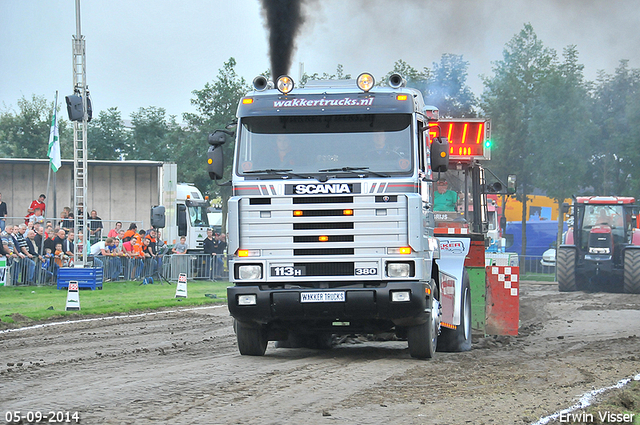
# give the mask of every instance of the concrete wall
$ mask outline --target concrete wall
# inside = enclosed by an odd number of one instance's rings
[[[159,198],[160,190],[158,178],[164,163],[151,161],[88,161],[88,188],[85,209],[87,213],[93,209],[97,211],[99,217],[106,221],[123,221],[123,227],[127,228],[129,223],[135,221],[144,226],[149,225],[151,207],[160,204]],[[9,217],[24,217],[31,202],[42,193],[46,194],[49,162],[45,160],[29,159],[12,159],[0,158],[0,191],[3,201],[7,203]],[[60,213],[65,206],[72,206],[73,180],[73,161],[63,160],[62,166],[57,173],[52,173],[49,195],[45,201],[47,218],[60,217]],[[24,221],[15,218],[7,222],[17,224]],[[114,223],[104,223],[106,229],[112,228]],[[55,174],[55,193],[53,182]],[[56,208],[54,212],[54,199]]]

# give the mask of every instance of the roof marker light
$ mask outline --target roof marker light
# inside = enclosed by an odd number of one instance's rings
[[[287,93],[291,92],[294,87],[294,82],[292,78],[286,75],[285,75],[278,77],[277,84],[277,88],[280,92],[284,94],[289,94]]]
[[[371,74],[367,73],[363,73],[358,76],[357,81],[357,87],[366,92],[370,91],[373,88],[375,84],[375,80],[373,76]]]

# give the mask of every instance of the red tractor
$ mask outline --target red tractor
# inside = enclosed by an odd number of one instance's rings
[[[635,199],[631,197],[608,197],[596,196],[574,198],[572,217],[573,224],[564,235],[562,244],[558,249],[556,258],[557,276],[560,291],[576,291],[587,283],[602,283],[613,285],[623,283],[624,292],[640,294],[640,219]],[[563,212],[568,212],[570,206],[565,203]]]

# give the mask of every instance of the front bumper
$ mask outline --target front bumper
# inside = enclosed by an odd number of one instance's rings
[[[270,288],[255,286],[234,286],[227,289],[229,311],[234,318],[242,322],[251,322],[261,324],[280,323],[289,323],[289,327],[303,324],[325,328],[333,323],[338,323],[342,330],[352,326],[366,327],[366,324],[378,323],[381,328],[388,327],[389,322],[399,326],[408,326],[424,323],[428,316],[428,310],[432,289],[429,284],[418,282],[389,282],[379,287],[335,287],[327,289],[298,288],[294,289]],[[306,292],[320,293],[325,292],[343,292],[345,296],[343,302],[301,302],[301,293]],[[238,305],[238,298],[245,295],[256,295],[256,305]],[[392,301],[393,291],[407,291],[411,294],[407,301]]]

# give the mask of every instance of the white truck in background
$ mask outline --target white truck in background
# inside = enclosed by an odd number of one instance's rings
[[[185,236],[188,247],[188,252],[203,252],[203,242],[207,235],[207,228],[209,228],[208,211],[210,204],[195,185],[190,183],[177,183],[177,166],[173,164],[167,164],[173,166],[163,167],[160,195],[160,205],[151,208],[151,226],[162,229],[162,240],[169,245],[174,245],[180,241],[180,237]]]

